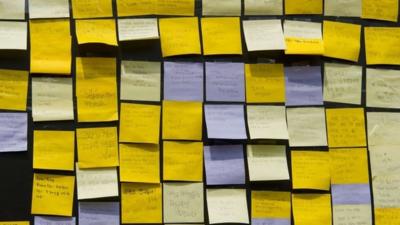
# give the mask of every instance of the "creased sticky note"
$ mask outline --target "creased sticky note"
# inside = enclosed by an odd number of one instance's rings
[[[331,213],[331,205],[330,194],[293,194],[292,197],[293,216],[294,220],[294,224],[299,225],[331,225],[332,216]]]
[[[367,107],[388,108],[400,108],[400,70],[376,69],[367,68],[366,73],[366,103]]]
[[[16,0],[12,1],[8,0],[0,0],[0,19],[15,20],[24,20],[25,18],[25,0]]]
[[[362,0],[362,14],[361,18],[368,19],[384,20],[387,21],[397,22],[398,18],[398,10],[399,4],[398,0]]]
[[[181,16],[194,16],[195,6],[195,0],[176,0],[172,1],[158,0],[117,0],[117,11],[118,17],[128,16],[151,15],[160,15]]]
[[[245,6],[244,13],[246,15],[282,15],[283,13],[283,0],[270,0],[266,1],[252,0],[245,0],[244,3],[244,8]]]
[[[27,71],[17,70],[12,70],[0,69],[0,109],[24,111],[27,107],[28,87],[28,79],[29,75]]]
[[[400,65],[400,45],[397,44],[400,42],[400,27],[365,27],[364,30],[366,54],[366,59],[367,65],[387,64],[392,65]]]
[[[282,50],[286,49],[286,45],[284,40],[284,36],[282,28],[281,20],[268,20],[243,20],[243,29],[247,47],[248,51],[257,51],[278,50]]]
[[[247,204],[246,191],[245,189],[207,189],[207,203],[208,215],[210,224],[227,223],[240,223],[249,224],[249,220]]]
[[[29,18],[31,19],[42,18],[69,18],[70,14],[69,9],[70,9],[68,0],[30,0],[29,3]]]
[[[331,167],[331,180],[332,184],[354,184],[369,183],[369,178],[368,159],[367,152],[365,148],[355,148],[353,149],[330,149]]]
[[[118,35],[119,41],[127,41],[144,40],[148,40],[159,39],[158,22],[157,18],[139,18],[135,19],[130,18],[126,19],[118,19]]]
[[[289,138],[288,135],[285,106],[278,106],[256,105],[247,105],[247,121],[249,129],[250,137],[252,139],[281,139],[286,140]]]
[[[88,18],[107,17],[111,17],[113,16],[112,7],[112,0],[72,0],[72,6],[73,18],[76,19]]]
[[[79,223],[82,225],[98,224],[105,223],[108,225],[120,225],[120,202],[79,202]]]
[[[323,0],[285,0],[285,14],[289,15],[292,14],[322,14],[323,10]]]
[[[220,0],[216,1],[212,0],[202,0],[202,15],[205,16],[241,16],[241,0]]]
[[[0,49],[9,50],[27,50],[27,45],[28,29],[27,22],[2,21],[0,23]]]
[[[266,191],[251,191],[251,216],[252,224],[260,225],[263,224],[271,224],[290,225],[291,217],[291,196],[290,192]]]
[[[99,44],[103,44],[113,46],[118,46],[117,39],[116,25],[114,19],[85,19],[83,20],[76,20],[75,22],[77,39],[79,44],[92,44],[96,43]]]
[[[284,25],[284,33],[286,45],[285,55],[286,54],[314,55],[320,55],[324,53],[324,47],[321,28],[321,23],[313,22],[297,21],[285,20]],[[297,0],[295,4],[298,4]]]
[[[367,112],[368,142],[368,147],[379,147],[390,146],[396,149],[400,146],[400,140],[397,136],[397,132],[400,128],[400,113],[384,112]]]
[[[362,5],[362,0],[325,0],[324,3],[325,7],[324,14],[326,16],[357,17],[361,17]]]
[[[0,113],[0,152],[14,152],[27,151],[28,145],[27,147],[28,125],[28,113],[8,113],[2,112],[4,113]]]

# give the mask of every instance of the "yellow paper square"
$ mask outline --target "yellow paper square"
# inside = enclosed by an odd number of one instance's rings
[[[162,133],[163,139],[178,140],[202,140],[203,113],[202,102],[189,102],[167,101],[163,101],[162,114],[163,114],[162,123]]]
[[[331,181],[330,172],[330,157],[329,152],[319,151],[291,151],[292,171],[293,189],[307,189],[326,190],[330,190],[330,179]]]
[[[30,225],[30,222],[28,221],[0,221],[0,225]]]
[[[355,148],[351,149],[330,149],[331,167],[331,180],[332,184],[369,184],[369,176],[368,161],[367,150],[364,148]]]
[[[100,127],[98,128],[80,128],[76,130],[77,136],[77,144],[78,156],[79,168],[92,168],[109,167],[113,167],[118,166],[118,152],[117,127]]]
[[[74,167],[75,131],[67,131],[35,130],[34,133],[33,161],[33,168],[38,169],[66,170],[73,171]]]
[[[31,213],[34,214],[55,215],[60,216],[72,216],[73,200],[74,200],[75,176],[56,175],[44,174],[39,174],[35,173],[34,175],[32,197],[32,202]]]
[[[328,147],[362,147],[366,146],[365,122],[364,117],[364,108],[337,108],[335,109],[326,109],[326,114],[328,137]]]
[[[161,184],[151,184],[129,183],[122,183],[121,188],[121,210],[122,224],[133,223],[162,223],[162,191]]]
[[[291,196],[290,192],[263,191],[251,191],[251,219],[268,219],[272,218],[279,219],[286,219],[290,220],[291,216]]]
[[[361,18],[368,19],[372,19],[390,21],[397,22],[398,18],[398,7],[399,1],[397,0],[362,0],[362,14]]]
[[[117,0],[117,11],[118,17],[130,16],[149,15],[166,15],[187,16],[194,16],[195,4],[195,0],[176,0],[172,1],[160,0]]]
[[[157,105],[135,104],[121,103],[120,135],[119,140],[121,142],[147,143],[159,144],[160,122],[161,106]]]
[[[195,14],[195,0],[176,0],[172,1],[164,0],[158,0],[157,3],[157,14],[160,15],[181,16],[194,16]]]
[[[84,44],[97,43],[104,44],[112,46],[118,46],[117,39],[117,35],[115,21],[114,19],[86,19],[84,20],[76,20],[76,32],[78,44]]]
[[[58,19],[56,20],[30,20],[30,44],[31,48],[30,61],[30,73],[42,73],[64,75],[71,75],[71,42],[70,23],[68,19]]]
[[[113,121],[118,120],[117,90],[116,75],[116,58],[78,58],[76,60],[76,89],[78,117],[78,122],[90,122]]]
[[[342,59],[358,62],[360,51],[360,45],[361,25],[329,21],[324,21],[323,26],[323,33],[324,50],[324,56]]]
[[[152,183],[160,183],[160,159],[159,146],[151,144],[120,144],[120,182],[129,182]]]
[[[201,18],[201,26],[203,42],[203,49],[204,55],[222,55],[226,54],[230,55],[233,54],[237,54],[241,55],[242,53],[241,31],[240,26],[240,19],[237,17],[227,17],[223,18]]]
[[[29,76],[28,71],[10,70],[4,69],[0,69],[0,109],[11,110],[16,110],[25,111],[27,107],[28,83],[28,78]]]
[[[179,142],[165,141],[163,147],[163,180],[184,181],[202,181],[203,177],[203,142]]]
[[[331,213],[331,199],[330,194],[293,194],[292,196],[294,225],[331,225],[332,216]]]
[[[285,86],[284,69],[283,64],[245,64],[246,88],[246,103],[280,103],[285,102]]]
[[[285,0],[285,14],[322,14],[323,10],[323,0]]]
[[[375,215],[375,225],[396,225],[400,224],[400,208],[376,208],[374,209]]]
[[[173,56],[180,55],[197,54],[201,54],[198,19],[197,17],[189,17],[187,18],[167,18],[159,20],[159,25],[161,40],[162,53],[163,57]]]
[[[367,65],[385,64],[394,65],[400,65],[400,27],[365,27],[364,31],[365,35],[366,61]]]
[[[72,0],[72,6],[73,18],[75,19],[90,18],[107,17],[111,17],[113,16],[112,7],[112,0]]]

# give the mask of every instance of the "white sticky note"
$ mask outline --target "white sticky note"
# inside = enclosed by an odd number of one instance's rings
[[[372,180],[373,191],[374,203],[374,208],[400,208],[400,174],[390,174],[388,175],[379,175],[375,176]]]
[[[249,15],[282,15],[283,13],[283,0],[245,0],[244,3],[245,10],[244,14],[248,16]]]
[[[118,19],[118,31],[119,41],[125,41],[144,40],[159,39],[158,24],[158,22],[156,18],[148,18],[132,19],[128,18],[130,19]]]
[[[42,18],[66,18],[70,17],[69,10],[69,1],[67,0],[29,0],[29,18],[31,19]]]
[[[284,25],[284,35],[285,37],[313,39],[322,39],[322,34],[321,23],[313,22],[298,21],[290,20],[285,20]]]
[[[247,47],[248,51],[256,51],[277,50],[282,50],[286,49],[286,46],[283,33],[282,27],[281,20],[247,20],[243,21],[243,29]]]
[[[19,20],[24,20],[25,18],[25,0],[0,0],[0,19]]]
[[[203,16],[240,16],[241,14],[241,0],[202,0],[202,4]]]
[[[398,138],[398,133],[400,129],[400,113],[384,112],[367,112],[368,141],[368,147],[381,146],[389,146],[400,147],[400,138]]]
[[[4,21],[0,21],[0,49],[11,50],[26,50],[27,48],[27,22],[20,22]]]
[[[393,108],[400,109],[400,70],[374,69],[367,68],[366,75],[366,103],[367,107],[389,108]]]
[[[209,220],[209,224],[226,223],[240,223],[249,224],[248,210],[247,206],[246,189],[207,189],[207,204]]]
[[[324,4],[325,6],[324,14],[327,16],[332,16],[351,17],[361,17],[362,9],[362,0],[325,0]]]
[[[400,152],[397,147],[383,146],[374,146],[376,147],[371,147],[369,148],[369,152],[371,168],[371,176],[374,177],[382,175],[394,173],[399,174],[400,172],[400,164],[399,164],[397,159],[399,159],[400,157]]]
[[[364,204],[362,205],[333,205],[333,224],[336,225],[372,225],[371,205]]]
[[[251,105],[247,105],[247,120],[251,139],[281,139],[285,140],[288,139],[288,134],[286,120],[286,111],[284,106],[271,106]]]

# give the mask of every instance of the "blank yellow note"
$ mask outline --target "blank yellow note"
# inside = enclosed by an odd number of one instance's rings
[[[291,215],[291,196],[290,192],[265,191],[251,191],[251,219],[264,219],[268,218],[285,219],[289,219],[290,221]]]
[[[203,142],[179,142],[165,141],[163,147],[163,179],[173,181],[202,181],[203,175]]]
[[[198,18],[196,17],[190,17],[186,18],[167,18],[159,20],[159,26],[161,38],[161,42],[162,52],[163,57],[173,56],[180,55],[197,54],[201,54],[201,50],[200,41]]]
[[[194,16],[195,14],[195,0],[175,0],[171,1],[165,0],[158,0],[157,3],[157,14],[160,15],[181,16]]]
[[[364,148],[355,148],[351,149],[330,149],[331,167],[331,180],[332,184],[360,184],[369,183],[369,175],[367,150]]]
[[[73,18],[75,19],[90,18],[107,17],[111,17],[113,16],[112,7],[112,0],[72,0],[72,6]]]
[[[72,216],[72,212],[74,196],[74,190],[75,176],[56,175],[44,174],[39,174],[35,173],[34,175],[32,197],[32,202],[31,213],[34,214],[55,215],[60,216]]]
[[[293,210],[294,225],[331,225],[331,221],[332,217],[331,212],[331,200],[330,194],[292,194]]]
[[[97,43],[104,44],[112,46],[118,46],[117,39],[117,35],[115,23],[114,19],[87,19],[85,20],[76,20],[76,32],[78,44],[84,44]]]
[[[118,120],[117,90],[116,75],[116,58],[78,58],[76,60],[76,92],[78,112],[78,122],[90,122],[113,121]]]
[[[168,0],[117,0],[117,11],[118,17],[130,16],[149,15],[159,15],[182,16],[194,16],[195,6],[195,0],[172,0],[174,1]]]
[[[120,135],[119,138],[120,142],[147,143],[159,144],[160,120],[161,106],[157,105],[135,104],[121,103]]]
[[[0,109],[25,111],[27,107],[28,85],[28,79],[29,75],[27,71],[0,69]]]
[[[167,101],[163,101],[162,114],[163,114],[162,123],[162,133],[163,139],[178,140],[202,140],[203,114],[203,108],[201,102],[189,102]]]
[[[122,224],[131,223],[162,223],[162,189],[161,184],[152,184],[130,183],[122,183],[121,188],[121,210]]]
[[[284,69],[283,64],[245,64],[246,88],[246,103],[276,103],[285,102],[285,86]]]
[[[152,183],[160,183],[160,169],[159,146],[152,144],[120,144],[120,182],[129,182]]]
[[[372,19],[390,21],[397,22],[398,18],[398,7],[399,1],[397,0],[362,0],[362,14],[361,18],[368,19]]]
[[[367,65],[385,64],[394,65],[400,65],[400,27],[365,27],[364,32],[365,33],[366,59]]]
[[[31,48],[30,63],[30,73],[41,73],[65,75],[70,75],[71,71],[71,43],[70,24],[68,19],[58,19],[56,20],[30,20],[30,42]]]
[[[242,53],[241,31],[240,26],[240,19],[237,17],[227,17],[223,18],[201,18],[201,26],[203,42],[203,49],[204,55],[216,55],[237,54],[241,55]]]
[[[80,128],[76,130],[77,134],[77,144],[78,156],[79,168],[92,168],[109,167],[113,167],[118,166],[118,152],[117,127],[98,127],[96,128]]]
[[[357,62],[359,58],[360,50],[361,25],[329,21],[324,21],[323,26],[323,38],[325,53],[324,51],[324,56],[342,59],[348,60],[352,61]]]
[[[285,54],[291,54],[314,55],[320,55],[324,53],[324,45],[322,35],[321,27],[321,23],[316,22],[294,21],[289,20],[285,20],[284,25],[284,32],[286,47]]]
[[[375,215],[375,225],[396,225],[400,224],[400,208],[376,208],[374,209]]]
[[[328,137],[328,147],[362,147],[366,146],[365,122],[364,117],[364,112],[363,108],[343,108],[341,109],[338,108],[334,109],[326,109],[326,114]]]
[[[73,171],[74,167],[75,132],[73,131],[35,130],[34,133],[33,161],[33,168],[38,169],[66,170]]]
[[[323,0],[285,0],[285,14],[322,14],[323,10]]]
[[[28,221],[0,221],[0,225],[30,225],[30,222]]]
[[[329,152],[325,151],[291,151],[292,163],[293,189],[307,189],[326,190],[330,189],[330,158]]]

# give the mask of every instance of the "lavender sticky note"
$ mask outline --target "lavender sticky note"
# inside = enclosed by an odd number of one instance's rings
[[[209,101],[237,102],[244,102],[245,100],[244,68],[244,63],[235,63],[207,62],[205,67],[206,69],[206,100]]]
[[[203,63],[181,62],[164,62],[164,100],[190,101],[203,101]]]
[[[252,218],[252,225],[291,225],[291,221],[290,219],[286,219],[270,218],[266,219]]]
[[[304,66],[300,67],[285,67],[286,95],[286,105],[289,106],[320,105],[324,104],[323,103],[322,84],[321,72],[321,68],[318,66]]]
[[[217,145],[213,146],[204,146],[204,157],[205,165],[206,181],[207,185],[222,185],[241,184],[245,184],[244,154],[242,145]]]
[[[120,225],[120,220],[119,216],[120,214],[119,210],[120,206],[119,207],[119,202],[79,202],[79,225],[90,225],[94,224],[99,225]]]
[[[0,113],[0,152],[8,152],[27,151],[27,113]]]
[[[207,129],[208,138],[213,139],[247,139],[246,128],[244,118],[244,105],[205,105],[205,117]]]
[[[76,220],[75,217],[61,217],[43,216],[35,216],[34,219],[34,225],[74,225],[76,224]]]
[[[349,204],[353,205],[364,204],[371,204],[371,199],[370,188],[369,184],[348,184],[344,185],[340,184],[341,185],[333,185],[331,186],[332,192],[332,201],[333,205],[344,204],[349,205]]]

